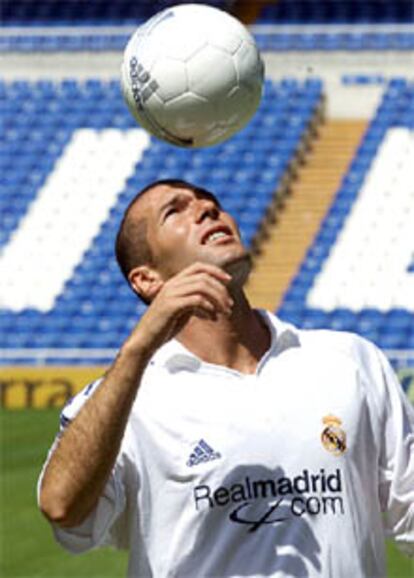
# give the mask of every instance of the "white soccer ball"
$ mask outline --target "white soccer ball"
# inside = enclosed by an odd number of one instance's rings
[[[175,145],[192,148],[211,146],[227,139],[246,125],[256,111],[261,99],[264,75],[264,66],[258,49],[252,36],[242,23],[230,15],[216,8],[198,4],[185,4],[169,8],[157,14],[137,29],[129,41],[124,53],[121,82],[123,93],[131,113],[142,127],[159,138]]]

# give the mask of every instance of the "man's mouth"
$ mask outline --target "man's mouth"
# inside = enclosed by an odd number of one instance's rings
[[[229,228],[225,227],[219,227],[221,228],[216,228],[209,231],[203,235],[202,240],[202,244],[211,244],[218,241],[222,239],[228,239],[233,237],[232,233]]]

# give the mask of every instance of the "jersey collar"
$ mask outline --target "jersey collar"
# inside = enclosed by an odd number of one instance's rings
[[[176,339],[172,339],[161,347],[152,358],[151,363],[156,365],[165,367],[170,373],[174,373],[184,370],[193,372],[197,372],[206,366],[211,366],[200,359],[184,346]],[[271,342],[270,347],[260,361],[257,368],[257,373],[265,365],[269,357],[281,354],[284,350],[299,346],[299,341],[297,330],[291,325],[283,322],[273,314],[263,309],[256,309],[270,330],[271,338]],[[223,368],[234,373],[239,373],[227,368]]]

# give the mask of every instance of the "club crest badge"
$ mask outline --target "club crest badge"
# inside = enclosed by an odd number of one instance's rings
[[[325,427],[322,432],[321,437],[322,444],[327,451],[336,456],[342,455],[347,450],[346,439],[346,432],[341,428],[342,422],[338,417],[331,415],[323,417],[322,421]]]

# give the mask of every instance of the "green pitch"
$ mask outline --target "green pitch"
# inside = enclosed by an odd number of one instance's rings
[[[4,578],[18,577],[23,578],[43,577],[58,578],[121,578],[126,575],[127,558],[125,553],[109,550],[96,551],[79,556],[73,556],[63,551],[54,541],[49,526],[38,511],[36,505],[36,481],[47,451],[54,437],[58,422],[58,412],[54,410],[34,410],[8,411],[2,410],[0,414],[1,424],[1,489],[0,506],[1,510],[0,561],[0,575]],[[402,556],[390,543],[388,547],[389,569],[389,578],[412,578],[414,574],[414,562]]]
[[[59,413],[55,410],[26,410],[10,411],[2,410],[0,414],[1,422],[1,537],[1,560],[0,575],[4,578],[19,577],[23,578],[42,577],[65,578],[121,578],[126,576],[127,554],[108,549],[91,552],[80,556],[74,556],[64,551],[55,542],[48,524],[39,512],[36,505],[36,482],[48,448],[53,440],[59,423]]]

